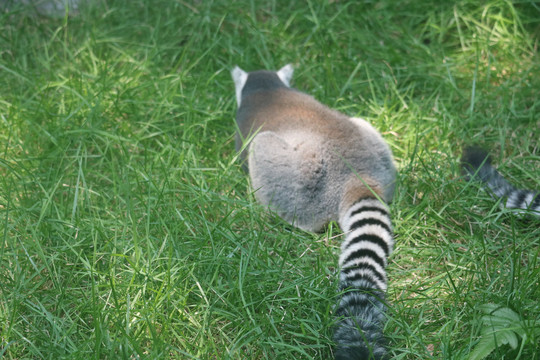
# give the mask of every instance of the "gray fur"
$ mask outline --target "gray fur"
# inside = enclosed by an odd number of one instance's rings
[[[390,149],[378,132],[364,120],[347,116],[323,105],[310,96],[289,87],[293,72],[292,66],[288,65],[276,72],[260,71],[248,73],[236,66],[232,72],[238,105],[236,147],[241,153],[244,169],[249,172],[256,197],[261,203],[272,208],[288,222],[304,230],[319,231],[330,221],[338,221],[346,235],[341,247],[340,264],[340,287],[344,292],[336,310],[338,318],[334,337],[337,345],[336,359],[383,359],[386,353],[382,332],[384,325],[384,294],[386,290],[386,265],[394,244],[389,213],[383,202],[391,202],[396,174]]]
[[[381,190],[382,201],[390,202],[394,192],[395,170],[390,149],[376,130],[364,120],[352,118],[322,105],[312,97],[289,87],[277,74],[292,76],[292,67],[288,65],[277,72],[258,71],[247,74],[237,66],[233,71],[239,106],[236,119],[239,130],[236,137],[236,150],[245,149],[241,157],[249,171],[257,199],[266,205],[273,207],[285,220],[305,230],[319,231],[330,221],[339,219],[342,203],[347,203],[346,187],[378,186]],[[247,147],[245,142],[251,138],[251,142]]]
[[[462,165],[467,178],[472,178],[480,180],[489,190],[491,195],[497,200],[502,199],[506,201],[501,203],[508,208],[524,210],[533,215],[540,216],[540,193],[534,190],[518,189],[508,182],[491,164],[491,159],[486,151],[477,147],[466,147],[463,152],[462,161]]]

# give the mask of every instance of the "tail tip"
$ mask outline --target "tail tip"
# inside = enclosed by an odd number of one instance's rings
[[[463,150],[461,161],[462,168],[469,174],[474,172],[478,169],[485,165],[491,165],[491,158],[486,150],[480,147],[476,146],[466,146]]]
[[[335,360],[384,360],[388,358],[387,351],[387,343],[383,333],[383,322],[384,314],[378,307],[382,306],[382,303],[378,303],[372,308],[363,309],[363,315],[357,312],[356,316],[351,316],[343,318],[337,325],[334,335],[335,346],[334,353]]]
[[[386,350],[381,348],[379,351],[373,351],[369,349],[365,346],[343,346],[336,348],[334,355],[335,360],[384,360],[388,359],[388,356]]]

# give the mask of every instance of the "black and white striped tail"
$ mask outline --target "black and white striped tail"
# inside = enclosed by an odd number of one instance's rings
[[[336,345],[336,352],[335,356],[336,360],[384,359],[386,354],[383,332],[385,320],[385,308],[384,299],[387,286],[386,265],[394,244],[391,222],[388,209],[385,204],[374,198],[369,197],[358,200],[340,219],[340,225],[345,234],[345,238],[342,244],[339,264],[341,269],[339,282],[340,288],[344,292],[335,312],[338,318],[334,338]]]
[[[518,189],[511,184],[491,165],[491,160],[487,152],[482,149],[474,147],[466,147],[463,152],[462,163],[464,169],[469,178],[474,178],[480,180],[490,191],[493,197],[498,200],[502,198],[506,199],[505,206],[508,208],[527,210],[536,216],[540,216],[540,194],[538,191]]]

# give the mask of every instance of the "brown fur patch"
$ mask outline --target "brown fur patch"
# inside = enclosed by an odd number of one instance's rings
[[[367,176],[359,175],[354,174],[346,183],[341,201],[339,210],[340,216],[352,206],[357,201],[362,198],[370,197],[375,198],[379,198],[383,201],[387,201],[384,198],[384,194],[379,183]]]

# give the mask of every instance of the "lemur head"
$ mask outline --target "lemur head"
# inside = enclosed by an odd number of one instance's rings
[[[260,90],[267,90],[280,87],[289,87],[294,70],[291,64],[287,64],[276,72],[266,71],[265,70],[252,72],[248,73],[237,66],[231,71],[231,74],[235,84],[235,88],[238,107],[240,107],[242,97],[252,92]]]

